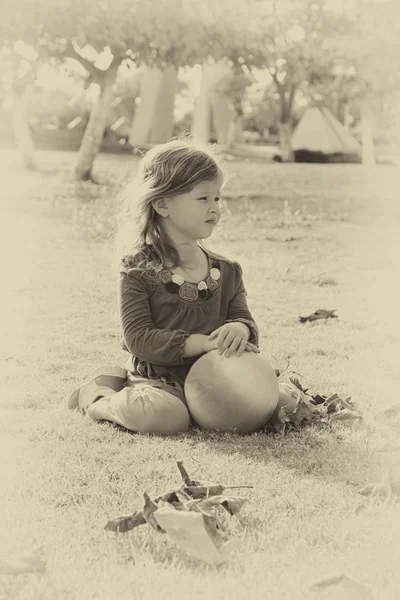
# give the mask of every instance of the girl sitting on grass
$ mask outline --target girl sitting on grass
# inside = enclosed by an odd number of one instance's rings
[[[207,250],[202,241],[210,237],[221,217],[220,197],[224,179],[222,170],[211,150],[189,141],[172,141],[153,148],[140,160],[138,175],[126,191],[126,206],[120,219],[119,240],[129,238],[129,249],[123,253],[119,269],[119,309],[123,348],[130,353],[127,368],[107,365],[94,370],[88,378],[73,389],[67,402],[69,408],[79,408],[95,420],[113,422],[135,432],[172,434],[189,430],[190,418],[184,394],[184,381],[191,367],[202,354],[215,350],[228,356],[245,352],[259,352],[259,332],[247,305],[241,267],[239,263]]]

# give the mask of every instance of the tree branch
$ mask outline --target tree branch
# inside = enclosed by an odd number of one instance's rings
[[[72,58],[78,61],[88,72],[92,80],[101,86],[102,86],[104,82],[108,72],[111,70],[118,69],[121,63],[124,59],[130,57],[114,56],[109,66],[106,70],[102,70],[97,67],[89,60],[84,57],[76,51],[71,42],[69,42],[65,51],[63,54],[65,58],[66,57]]]
[[[72,42],[69,42],[63,56],[77,60],[88,72],[92,78],[95,82],[100,83],[104,76],[104,71],[99,69],[90,61],[78,53],[73,46]]]
[[[280,88],[280,84],[277,77],[277,72],[276,68],[272,68],[268,66],[267,65],[267,70],[271,76],[278,89]]]
[[[292,107],[295,95],[297,89],[297,85],[296,84],[292,84],[291,87],[288,102],[288,111],[290,115],[291,113]]]

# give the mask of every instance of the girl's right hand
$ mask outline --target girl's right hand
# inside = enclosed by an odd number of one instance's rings
[[[219,349],[219,343],[217,342],[217,338],[212,340],[209,340],[207,336],[204,342],[204,352],[207,353]],[[261,353],[260,352],[260,350],[254,345],[248,342],[247,341],[244,351],[249,352]]]

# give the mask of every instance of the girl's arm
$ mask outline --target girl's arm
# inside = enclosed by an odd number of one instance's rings
[[[229,303],[228,312],[225,323],[234,322],[242,323],[244,327],[247,328],[249,335],[248,341],[258,347],[259,345],[259,329],[252,316],[248,307],[246,298],[247,294],[243,280],[242,269],[239,263],[235,262],[234,265],[236,281],[235,295],[234,296]]]
[[[163,366],[178,366],[184,364],[188,356],[195,356],[202,353],[202,340],[196,336],[195,341],[185,342],[193,337],[190,331],[182,330],[159,329],[154,325],[149,300],[149,295],[142,276],[139,271],[122,271],[120,275],[119,294],[119,314],[123,339],[126,347],[131,354],[144,361]]]
[[[200,334],[192,334],[191,336],[186,338],[184,345],[184,351],[183,353],[185,357],[199,356],[214,349],[218,349],[218,345],[215,340],[209,340],[207,335]]]

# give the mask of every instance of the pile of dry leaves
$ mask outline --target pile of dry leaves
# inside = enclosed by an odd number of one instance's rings
[[[118,518],[111,520],[106,524],[105,529],[113,532],[124,533],[146,523],[158,532],[166,534],[169,539],[189,554],[210,564],[217,565],[226,561],[233,551],[238,549],[240,544],[238,539],[229,539],[223,528],[217,511],[221,509],[232,515],[237,514],[248,499],[230,495],[222,495],[226,489],[243,488],[249,488],[253,486],[241,486],[225,487],[218,483],[195,481],[190,478],[180,460],[177,465],[182,477],[182,485],[177,489],[166,493],[152,500],[145,492],[143,508],[128,516]]]
[[[336,393],[325,395],[318,393],[311,394],[308,389],[304,388],[296,376],[290,376],[288,382],[279,382],[294,399],[296,402],[296,408],[291,412],[287,412],[283,406],[277,416],[277,422],[268,424],[263,428],[266,433],[273,430],[280,432],[283,436],[288,430],[297,428],[311,423],[328,424],[338,421],[361,420],[362,417],[360,412],[352,401],[350,396],[343,399]],[[279,370],[276,374],[280,375]]]

